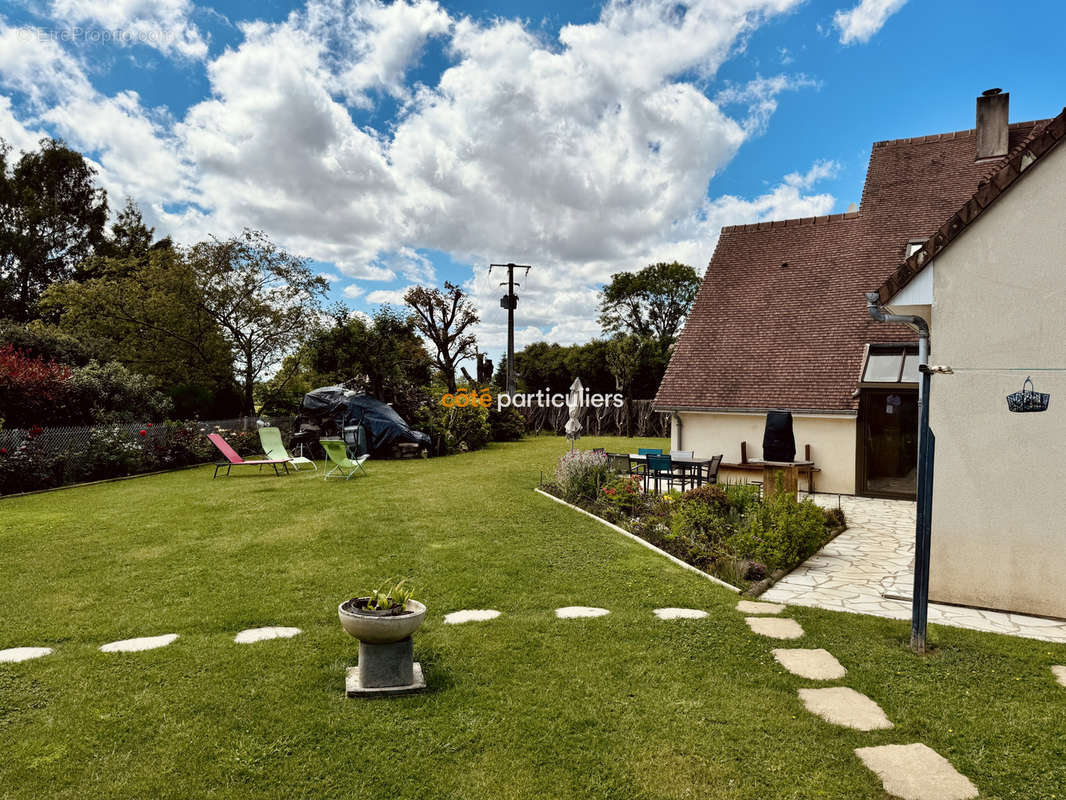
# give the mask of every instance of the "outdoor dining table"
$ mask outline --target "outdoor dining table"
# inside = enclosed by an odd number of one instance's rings
[[[709,466],[714,459],[710,457],[688,457],[671,455],[667,453],[662,456],[668,456],[671,460],[671,465],[680,467],[686,473],[692,468],[695,472],[696,487],[702,486],[704,475],[704,468]],[[647,459],[647,455],[630,453],[628,454],[631,461],[646,463]]]

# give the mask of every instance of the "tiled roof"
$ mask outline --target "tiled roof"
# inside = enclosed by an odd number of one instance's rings
[[[925,242],[923,246],[903,262],[878,288],[881,303],[887,303],[900,291],[1002,194],[1017,182],[1025,171],[1066,138],[1066,109],[1055,119],[1035,127],[1029,135],[1011,151],[1009,155],[984,177],[976,192]]]
[[[786,408],[795,411],[852,412],[857,408],[856,391],[865,345],[875,342],[914,341],[915,335],[905,326],[872,322],[866,310],[864,293],[882,284],[904,259],[908,242],[928,239],[948,216],[971,196],[992,162],[975,162],[975,130],[874,143],[859,213],[724,227],[715,251],[654,403],[661,409],[753,409]],[[1040,122],[1010,125],[1010,149],[1018,148]]]

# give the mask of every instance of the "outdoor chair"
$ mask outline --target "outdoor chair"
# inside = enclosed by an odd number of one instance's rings
[[[638,455],[662,455],[662,449],[638,448]]]
[[[346,481],[351,478],[357,471],[361,471],[364,475],[368,475],[363,465],[370,455],[365,454],[352,459],[348,457],[347,444],[342,440],[319,439],[319,443],[325,451],[328,461],[332,461],[335,466],[328,472],[324,473],[324,481],[336,472],[340,473],[339,477],[344,477]]]
[[[259,429],[259,437],[265,453],[268,459],[281,459],[288,460],[299,471],[299,464],[310,464],[317,472],[317,466],[314,461],[301,455],[296,457],[290,456],[283,444],[280,430],[275,427],[264,427]]]
[[[677,451],[671,450],[669,454],[673,457],[686,458],[694,458],[694,451],[685,451],[679,450]]]
[[[720,454],[712,457],[711,462],[701,469],[705,470],[703,478],[703,483],[717,484],[719,470],[724,456]]]
[[[226,467],[226,476],[228,476],[232,465],[251,466],[259,466],[268,465],[272,466],[276,475],[280,477],[281,473],[278,468],[279,463],[283,467],[286,475],[288,474],[287,466],[289,459],[270,459],[246,461],[228,444],[220,434],[213,433],[206,436],[226,458],[227,462],[216,462],[213,478],[217,477],[220,468]]]
[[[673,479],[681,476],[675,475],[672,471],[672,463],[669,455],[658,455],[650,454],[647,456],[646,471],[644,475],[645,491],[647,492],[650,484],[650,480],[654,477],[655,485],[655,492],[660,493],[660,481],[664,479],[666,480],[668,492],[671,487]]]

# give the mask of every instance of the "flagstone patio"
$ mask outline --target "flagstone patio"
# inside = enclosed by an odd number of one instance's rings
[[[821,506],[834,507],[839,503],[847,518],[849,528],[759,597],[763,601],[807,606],[900,619],[909,619],[911,615],[910,597],[913,583],[915,508],[914,502],[815,494],[813,498]],[[1066,643],[1066,621],[931,603],[927,619],[932,623],[1056,642]]]

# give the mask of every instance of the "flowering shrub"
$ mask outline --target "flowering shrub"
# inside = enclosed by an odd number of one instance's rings
[[[64,459],[60,456],[49,455],[36,440],[36,433],[30,431],[20,444],[13,448],[0,448],[0,494],[6,494],[29,491],[57,486],[63,482]]]
[[[843,515],[837,510],[826,511],[808,499],[800,501],[782,491],[765,500],[757,486],[729,485],[707,485],[683,493],[645,494],[640,477],[627,475],[608,478],[606,456],[590,451],[577,451],[562,456],[555,471],[555,482],[544,488],[623,528],[684,561],[737,586],[745,587],[751,582],[763,580],[769,572],[780,568],[791,569],[816,551],[836,531],[844,527]]]
[[[565,454],[560,458],[555,471],[555,478],[565,499],[572,502],[578,500],[593,501],[597,498],[599,491],[611,478],[606,454],[601,452],[575,450]]]
[[[206,436],[201,423],[169,421],[161,424],[146,423],[139,425],[114,424],[92,428],[84,438],[76,438],[69,444],[52,439],[49,446],[45,446],[40,435],[44,431],[38,426],[29,429],[19,445],[0,447],[0,495],[51,488],[66,484],[118,477],[220,460],[222,456]],[[214,429],[243,457],[259,455],[263,452],[257,431]]]
[[[38,357],[31,357],[9,344],[0,348],[0,404],[7,427],[24,428],[48,420],[58,413],[62,415],[69,407],[72,396],[71,378],[73,373],[70,367]]]
[[[620,514],[630,517],[635,515],[647,506],[649,501],[648,496],[644,493],[641,478],[636,475],[627,475],[615,479],[602,488],[599,499],[609,507]]]

